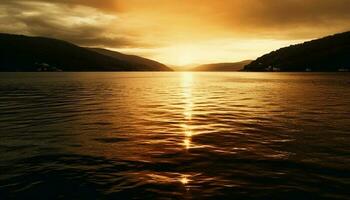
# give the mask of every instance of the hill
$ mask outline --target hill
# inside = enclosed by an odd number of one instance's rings
[[[0,34],[0,71],[171,71],[171,69],[164,66],[160,68],[143,64],[129,60],[124,60],[98,53],[94,51],[60,40],[42,37],[32,37],[20,35]]]
[[[245,71],[270,71],[274,69],[277,71],[324,71],[346,71],[350,69],[350,61],[349,57],[350,53],[350,32],[346,32],[311,41],[300,44],[294,45],[277,50],[265,55],[264,55],[251,63],[245,66]]]
[[[121,60],[127,62],[136,64],[140,66],[148,69],[152,71],[169,71],[169,68],[165,65],[156,61],[144,58],[139,56],[133,55],[129,55],[118,52],[100,48],[88,48],[88,49],[98,53],[104,55]]]
[[[223,63],[207,64],[198,66],[192,69],[192,71],[239,71],[241,70],[247,65],[251,62],[253,62],[250,60],[246,60],[244,61],[233,63]]]

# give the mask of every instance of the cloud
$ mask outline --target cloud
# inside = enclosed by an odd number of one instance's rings
[[[229,14],[227,24],[232,26],[241,27],[246,31],[254,31],[269,33],[269,32],[276,33],[274,32],[284,33],[284,38],[314,37],[319,35],[315,34],[318,30],[322,35],[326,32],[331,33],[333,32],[344,31],[350,28],[350,5],[348,0],[285,0],[281,1],[277,0],[267,0],[263,1],[251,0],[246,0],[244,4],[232,5],[242,8],[239,11]]]
[[[135,40],[133,34],[127,35],[114,30],[112,27],[123,22],[119,21],[117,16],[101,12],[94,8],[79,5],[75,5],[74,7],[56,4],[32,1],[10,1],[0,3],[0,28],[3,32],[19,34],[25,34],[30,35],[51,37],[65,40],[85,46],[118,47],[128,47],[144,45],[136,39]]]
[[[104,1],[98,0],[50,0],[49,2],[46,0],[2,0],[0,4],[5,5],[5,4],[9,5],[13,5],[23,3],[41,3],[39,2],[46,3],[57,4],[64,5],[72,7],[77,6],[86,6],[98,9],[105,10],[110,10],[115,11],[119,10],[118,2],[120,1],[116,0],[102,0]]]
[[[2,0],[0,5],[13,12],[7,12],[9,17],[27,12],[39,12],[35,22],[49,23],[54,18],[65,18],[70,19],[76,15],[82,18],[100,18],[94,25],[104,29],[110,34],[114,31],[119,33],[138,34],[142,31],[145,39],[154,39],[153,36],[160,40],[167,39],[176,39],[181,40],[187,36],[192,37],[196,34],[195,38],[222,37],[258,37],[284,39],[314,38],[324,34],[343,31],[350,29],[350,5],[348,0],[232,0],[222,0],[218,1],[206,0],[106,0],[53,0],[49,2],[42,0]],[[123,20],[111,22],[111,16],[118,17]],[[75,28],[85,30],[82,24],[76,24]],[[16,24],[23,22],[23,18],[18,18]],[[93,28],[90,23],[86,28]],[[109,20],[110,24],[104,23]],[[62,29],[62,24],[58,29]]]
[[[184,32],[193,32],[196,30],[203,35],[211,33],[217,37],[226,33],[236,37],[240,36],[245,37],[254,36],[287,39],[313,38],[321,35],[348,30],[350,27],[350,5],[348,0],[247,0],[222,0],[218,1],[206,0],[179,0],[175,1],[165,0],[161,1],[157,0],[129,0],[120,2],[121,9],[130,12],[130,16],[141,19],[149,19],[148,21],[158,24],[163,24],[163,26],[171,30],[178,29]]]

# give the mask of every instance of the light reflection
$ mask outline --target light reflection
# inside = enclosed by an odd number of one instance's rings
[[[191,180],[189,179],[190,175],[181,175],[180,182],[184,185],[185,185],[189,184]]]
[[[190,85],[190,86],[192,85],[193,75],[191,72],[183,72],[182,76],[183,78],[183,83],[186,85]]]
[[[193,133],[192,135],[192,130],[185,130],[185,136],[188,137],[192,137]]]
[[[185,137],[184,142],[183,140],[183,145],[184,145],[186,149],[190,149],[191,145],[191,138],[189,137]]]
[[[184,113],[183,111],[185,121],[183,125],[184,129],[184,135],[185,137],[183,141],[183,145],[187,150],[191,148],[191,140],[193,133],[191,127],[187,124],[192,121],[193,105],[192,87],[193,85],[193,74],[190,72],[184,72],[182,76],[183,95],[185,104],[184,107]]]
[[[167,183],[165,184],[173,183],[177,183],[179,182],[188,189],[189,189],[189,185],[192,181],[193,175],[189,174],[170,173],[152,173],[146,174],[146,177],[142,176],[139,175],[141,174],[134,174],[134,175],[141,178],[145,178],[144,182],[145,181],[152,183],[158,183],[156,184],[163,183]]]

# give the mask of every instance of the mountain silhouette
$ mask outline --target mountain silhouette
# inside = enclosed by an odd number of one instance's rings
[[[151,61],[147,59],[144,59],[148,61],[144,63],[141,62],[141,58],[136,61],[132,59],[125,59],[114,57],[99,53],[96,51],[75,45],[71,43],[60,40],[42,37],[33,37],[0,33],[0,71],[173,71],[164,65],[158,64],[156,66],[150,65]],[[121,54],[126,57],[129,56]]]
[[[96,52],[100,54],[101,54],[127,62],[136,64],[140,66],[148,69],[151,71],[169,71],[169,68],[165,65],[156,61],[144,58],[139,56],[133,55],[129,55],[118,52],[100,48],[88,48],[88,49]]]
[[[218,63],[201,65],[196,67],[190,70],[193,71],[239,71],[243,69],[243,67],[253,61],[249,60],[246,60],[244,61],[232,63]]]
[[[283,48],[262,56],[244,67],[245,71],[291,71],[289,72],[297,71],[318,71],[322,72],[343,71],[348,71],[350,68],[350,32],[345,32],[326,37]]]

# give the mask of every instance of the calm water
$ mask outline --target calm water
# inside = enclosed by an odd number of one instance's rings
[[[276,73],[0,73],[0,199],[25,199],[133,199],[349,199],[350,177],[350,74]]]

